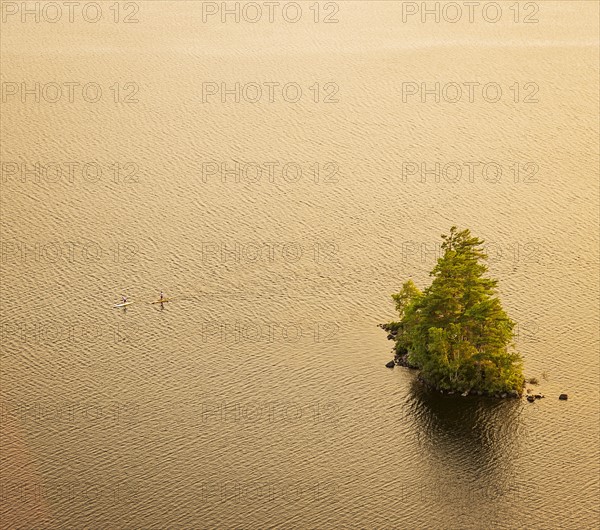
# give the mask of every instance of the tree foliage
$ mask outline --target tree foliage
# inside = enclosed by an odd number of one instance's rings
[[[433,278],[431,285],[421,292],[410,279],[402,285],[400,292],[392,295],[400,320],[383,325],[395,342],[395,351],[398,356],[406,356],[407,363],[420,369],[422,378],[431,385],[444,390],[476,390],[491,394],[515,391],[520,393],[523,387],[522,362],[520,355],[512,350],[513,331],[515,324],[504,311],[496,294],[497,281],[483,277],[488,269],[484,262],[488,258],[482,249],[483,241],[471,235],[468,229],[460,231],[452,226],[449,235],[443,235],[443,254],[430,274]]]

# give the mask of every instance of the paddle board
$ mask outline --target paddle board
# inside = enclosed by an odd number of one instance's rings
[[[116,308],[120,308],[128,306],[134,303],[133,301],[130,301],[128,302],[116,304],[112,307]]]
[[[157,300],[150,303],[155,304],[161,303],[160,304],[167,302],[168,302],[172,299],[166,298],[165,299],[159,300]]]

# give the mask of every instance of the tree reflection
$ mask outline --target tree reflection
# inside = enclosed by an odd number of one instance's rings
[[[473,504],[486,507],[490,517],[494,517],[496,509],[505,508],[523,493],[525,486],[515,483],[516,472],[515,463],[519,448],[519,435],[522,428],[521,415],[524,403],[518,399],[497,399],[458,395],[446,396],[425,388],[419,381],[413,380],[407,402],[410,416],[415,419],[420,450],[425,452],[431,478],[421,483],[421,490],[412,492],[413,500],[433,501],[437,505],[451,505],[458,510],[455,514],[468,513]]]

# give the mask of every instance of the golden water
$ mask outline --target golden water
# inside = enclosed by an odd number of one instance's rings
[[[202,2],[140,1],[120,4],[118,23],[113,2],[103,2],[100,21],[87,23],[79,10],[53,24],[51,9],[23,20],[6,1],[1,29],[2,299],[2,525],[23,528],[309,528],[591,528],[598,524],[598,5],[593,2],[538,2],[535,15],[520,2],[518,24],[512,2],[502,2],[502,20],[490,24],[476,11],[473,23],[402,17],[402,2],[339,2],[321,6],[316,24],[314,2],[304,2],[298,23],[263,19],[255,23],[212,15],[203,23]],[[409,371],[385,369],[391,345],[376,324],[394,317],[390,294],[408,277],[424,287],[436,256],[435,245],[452,224],[469,228],[489,243],[491,276],[498,278],[503,306],[519,324],[517,343],[528,375],[540,378],[546,398],[535,403],[443,399],[422,392]],[[402,92],[440,82],[440,101]],[[125,311],[111,308],[123,293],[136,303]],[[221,100],[221,83],[246,90]],[[415,173],[421,163],[432,170],[438,162],[446,174]],[[41,176],[32,170],[35,164],[62,166]],[[162,289],[172,302],[152,306]],[[242,167],[239,179],[219,169]],[[478,83],[471,102],[465,83]],[[76,83],[71,100],[64,83]],[[265,166],[257,182],[254,163]],[[264,91],[254,104],[256,86]]]

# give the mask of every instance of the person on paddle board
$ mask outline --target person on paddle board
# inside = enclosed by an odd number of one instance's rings
[[[164,300],[164,295],[162,291],[161,290],[159,300]]]
[[[126,297],[122,295],[122,303],[127,303],[127,299]]]

